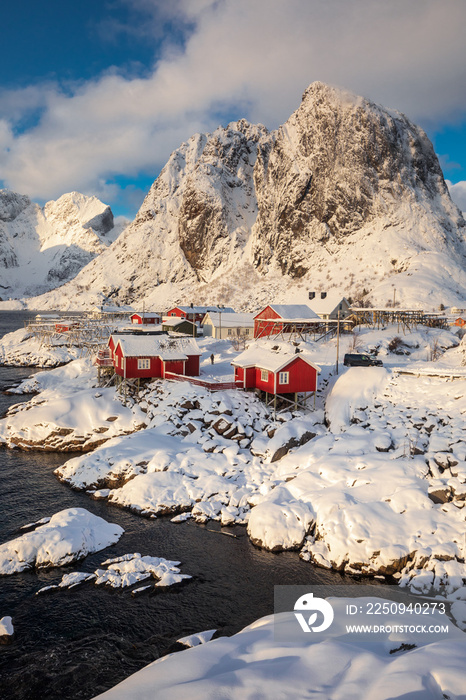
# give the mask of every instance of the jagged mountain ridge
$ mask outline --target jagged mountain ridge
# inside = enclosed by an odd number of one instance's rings
[[[121,227],[115,227],[112,210],[95,197],[88,197],[76,192],[65,194],[55,201],[50,201],[42,208],[27,197],[8,190],[0,190],[0,268],[1,272],[0,293],[1,297],[16,297],[41,293],[54,288],[75,277],[78,272],[109,245],[121,231]]]
[[[425,133],[400,113],[390,111],[343,90],[314,82],[305,92],[299,109],[276,132],[241,120],[210,134],[195,135],[174,151],[144,201],[134,221],[110,248],[84,268],[74,280],[59,290],[78,308],[98,302],[107,294],[115,301],[162,308],[176,301],[220,302],[226,300],[240,308],[255,308],[266,301],[306,301],[308,290],[336,287],[349,296],[370,288],[374,303],[384,303],[393,297],[394,283],[401,303],[426,307],[455,302],[466,294],[466,262],[465,222],[449,196],[437,158]],[[61,299],[54,293],[30,302],[38,309],[59,305]]]
[[[312,84],[304,94],[300,107],[278,131],[273,147],[266,156],[258,159],[255,174],[259,213],[255,228],[254,261],[261,269],[275,260],[284,274],[300,277],[310,269],[309,260],[317,245],[340,242],[353,234],[385,217],[387,227],[399,224],[395,212],[401,204],[407,203],[422,219],[423,209],[430,210],[436,198],[441,199],[437,213],[443,217],[430,233],[426,230],[414,235],[406,229],[406,239],[418,249],[442,246],[443,229],[451,231],[460,225],[461,216],[450,200],[438,160],[425,133],[401,114],[387,111],[366,100],[321,84]],[[457,242],[453,235],[448,245],[453,245]]]

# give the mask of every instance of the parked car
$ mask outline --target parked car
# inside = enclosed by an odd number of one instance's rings
[[[350,353],[352,354],[345,354],[343,362],[345,366],[383,366],[383,362],[368,354]]]

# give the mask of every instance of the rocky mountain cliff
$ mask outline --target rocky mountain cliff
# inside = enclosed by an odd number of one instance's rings
[[[54,288],[75,277],[78,272],[109,245],[122,230],[115,226],[111,209],[94,197],[88,197],[76,192],[66,194],[55,201],[50,201],[42,208],[27,197],[7,190],[0,190],[0,296],[4,298],[34,295]]]
[[[210,134],[195,135],[175,151],[151,188],[134,221],[115,243],[84,268],[74,280],[59,290],[78,308],[98,302],[106,295],[119,302],[163,308],[176,301],[227,302],[241,308],[255,308],[267,301],[307,301],[307,291],[334,288],[354,297],[370,290],[373,303],[384,304],[393,298],[394,287],[399,302],[429,308],[441,303],[453,304],[466,295],[466,259],[465,222],[449,196],[436,155],[425,133],[400,113],[390,111],[352,94],[315,82],[307,90],[297,111],[276,132],[241,120]],[[54,293],[33,301],[36,309],[61,304],[61,298]]]

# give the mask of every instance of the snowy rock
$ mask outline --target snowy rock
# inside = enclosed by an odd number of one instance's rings
[[[12,643],[14,639],[14,628],[12,622],[12,618],[9,616],[5,616],[0,619],[0,645],[7,645]]]
[[[70,589],[80,584],[92,581],[96,585],[122,589],[130,587],[142,581],[150,579],[156,579],[155,585],[165,587],[176,584],[191,578],[188,574],[181,574],[178,566],[180,561],[171,561],[160,557],[143,556],[139,553],[132,553],[104,561],[101,566],[106,568],[99,568],[92,573],[73,572],[64,576],[58,585],[48,586],[37,592],[41,594],[57,588]],[[132,591],[133,595],[138,595],[152,586],[143,586]]]
[[[270,456],[270,462],[274,462],[279,460],[287,454],[292,448],[303,445],[313,439],[320,431],[318,427],[313,425],[313,422],[305,419],[295,419],[295,420],[285,423],[278,428],[268,443],[266,448],[267,452]]]
[[[430,499],[435,503],[445,503],[449,501],[451,497],[451,487],[446,485],[444,486],[433,486],[429,487],[428,494]]]
[[[95,380],[95,371],[88,357],[86,360],[77,360],[65,368],[59,368],[48,373],[46,378],[38,378],[34,381],[38,387],[45,386],[41,392],[24,404],[10,409],[8,416],[0,420],[0,443],[26,450],[39,449],[45,451],[89,451],[102,444],[114,436],[134,432],[144,427],[144,415],[137,406],[127,408],[118,399],[114,388],[102,389],[97,398],[93,388],[88,388]]]
[[[59,512],[52,516],[49,522],[36,529],[0,546],[0,574],[11,574],[35,567],[55,567],[62,566],[83,558],[89,554],[105,548],[117,542],[125,530],[118,525],[110,523],[82,508],[71,508]]]
[[[257,505],[252,509],[248,521],[248,533],[251,540],[256,546],[275,552],[300,548],[313,522],[313,516],[308,507],[302,503],[289,501],[285,503],[264,502]]]

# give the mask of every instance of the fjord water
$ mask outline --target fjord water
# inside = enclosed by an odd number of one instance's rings
[[[0,448],[0,544],[20,535],[20,527],[70,507],[82,507],[124,528],[125,533],[117,544],[93,555],[74,565],[55,569],[32,571],[0,577],[0,617],[12,616],[16,635],[12,645],[0,647],[0,697],[4,700],[67,700],[92,698],[167,652],[180,636],[214,628],[228,636],[260,617],[273,612],[273,584],[342,584],[341,575],[320,569],[302,561],[294,551],[275,554],[259,550],[251,544],[243,527],[224,528],[238,538],[222,535],[218,524],[197,525],[192,523],[174,524],[167,517],[150,520],[91,499],[85,493],[74,491],[57,480],[52,471],[74,455],[67,453],[25,452]],[[181,561],[181,571],[194,577],[186,584],[132,598],[128,590],[117,591],[87,584],[73,589],[35,596],[40,588],[59,581],[63,574],[73,571],[94,571],[105,559],[133,552]],[[30,374],[34,369],[0,367],[0,417],[13,404],[29,397],[3,394],[4,390]],[[0,336],[22,326],[25,319],[33,314],[3,311],[0,315]]]

